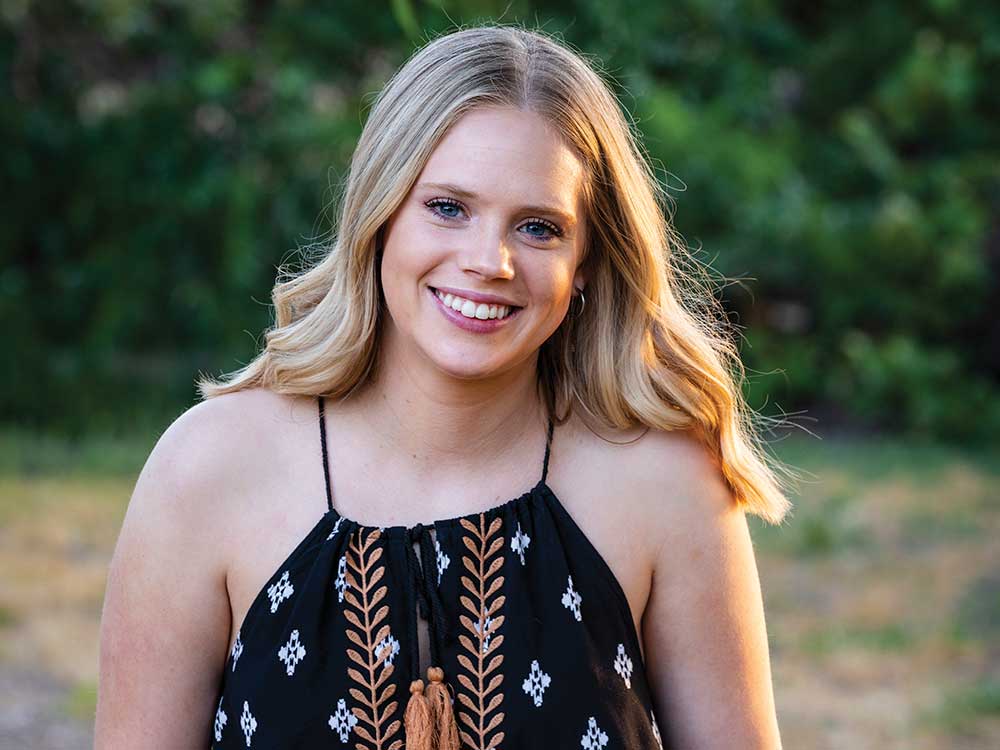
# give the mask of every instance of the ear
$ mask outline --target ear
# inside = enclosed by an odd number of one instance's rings
[[[573,285],[576,290],[584,289],[587,285],[591,264],[593,260],[593,250],[589,249],[589,253],[585,250],[579,254],[577,264],[573,278]],[[589,242],[589,239],[585,238],[584,243]]]
[[[375,255],[376,261],[380,263],[384,252],[385,243],[385,239],[388,229],[388,223],[384,223],[377,231],[375,237]]]

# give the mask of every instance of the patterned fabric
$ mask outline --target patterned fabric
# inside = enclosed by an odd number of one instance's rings
[[[431,629],[432,659],[444,669],[463,749],[526,750],[557,748],[660,750],[663,746],[628,601],[614,574],[545,482],[549,451],[547,445],[541,480],[524,494],[488,510],[412,528],[366,526],[341,516],[333,506],[327,472],[328,510],[288,556],[257,595],[238,630],[215,702],[214,749],[351,747],[357,750],[402,750],[406,745],[403,716],[411,679],[426,679],[427,664],[418,664],[415,621],[427,604],[439,627]],[[413,588],[414,543],[428,547],[416,573],[428,588],[430,603]],[[325,471],[326,448],[323,403],[320,399],[321,436]]]

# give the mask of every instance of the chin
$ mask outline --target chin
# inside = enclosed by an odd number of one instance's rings
[[[506,360],[493,354],[454,351],[450,352],[429,352],[429,358],[441,372],[457,379],[468,380],[482,379],[498,375],[510,368],[510,363]]]

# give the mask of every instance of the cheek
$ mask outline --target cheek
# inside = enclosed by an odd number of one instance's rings
[[[403,286],[409,281],[419,279],[432,265],[434,261],[432,249],[433,245],[428,242],[425,230],[416,222],[401,217],[393,226],[386,236],[381,264],[383,286]]]
[[[406,305],[405,296],[406,280],[410,274],[408,267],[410,261],[406,251],[406,246],[401,244],[398,239],[401,235],[396,227],[395,239],[389,238],[385,244],[379,271],[384,302],[392,318],[398,321]]]
[[[557,306],[563,306],[571,295],[573,287],[573,269],[571,264],[561,262],[552,266],[539,280],[538,292],[546,297],[549,304]]]

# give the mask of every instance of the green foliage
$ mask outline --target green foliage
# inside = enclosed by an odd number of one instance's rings
[[[907,427],[926,434],[936,433],[953,439],[972,434],[988,437],[1000,422],[1000,402],[996,399],[993,387],[983,378],[967,375],[957,351],[920,344],[915,338],[895,333],[878,342],[858,331],[851,331],[842,340],[843,364],[828,380],[831,395],[839,401],[848,405],[858,416],[876,415],[892,427]]]
[[[121,431],[117,434],[101,434],[93,432],[81,438],[56,435],[50,432],[36,433],[10,427],[0,429],[0,478],[44,476],[125,477],[134,479],[139,474],[147,457],[167,425],[160,424],[155,431]]]
[[[490,2],[483,0],[317,4],[291,0],[267,4],[76,0],[56,5],[9,1],[0,5],[0,84],[7,106],[0,109],[4,191],[0,307],[13,353],[0,365],[2,414],[15,423],[80,431],[152,427],[193,400],[195,373],[228,371],[251,358],[270,319],[267,296],[287,252],[329,231],[338,192],[372,96],[417,45],[452,26],[494,20],[538,25],[604,61],[608,78],[635,122],[659,176],[673,196],[675,225],[700,257],[725,276],[743,281],[723,288],[724,301],[742,330],[751,404],[788,411],[821,406],[874,426],[974,442],[1000,434],[1000,327],[990,306],[1000,291],[1000,122],[1000,6],[968,0],[885,1],[851,6],[757,2]]]

